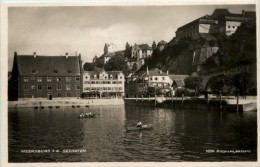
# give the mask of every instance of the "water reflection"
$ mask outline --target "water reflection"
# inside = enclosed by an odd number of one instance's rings
[[[256,160],[256,138],[256,112],[234,113],[203,110],[189,110],[128,106],[112,106],[109,107],[71,108],[35,109],[24,108],[16,109],[10,109],[8,114],[9,130],[9,162],[75,162],[96,161],[100,162],[115,161],[209,161],[248,161]],[[70,153],[28,154],[20,153],[21,149],[58,149],[62,151],[64,149],[86,149],[86,153]],[[136,124],[139,120],[144,124],[153,124],[153,129],[142,131],[135,131],[127,132],[125,126],[132,124]],[[251,150],[251,154],[207,154],[206,149],[239,150]],[[76,117],[82,113],[91,112],[97,114],[96,118],[82,119]]]

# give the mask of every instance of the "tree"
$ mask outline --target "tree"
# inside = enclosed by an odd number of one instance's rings
[[[100,68],[103,68],[104,66],[104,62],[102,58],[98,58],[96,61],[96,66]]]
[[[135,62],[132,67],[131,71],[134,72],[138,70],[137,64]]]
[[[95,69],[96,64],[95,63],[91,63],[87,62],[83,65],[83,69],[86,71],[94,71]]]
[[[128,42],[127,41],[125,48],[125,57],[126,57],[130,58],[131,54],[131,48]]]
[[[202,78],[198,76],[191,76],[189,77],[184,80],[185,86],[186,88],[195,90],[196,94],[198,90],[201,85],[202,81]]]
[[[125,50],[129,50],[130,48],[130,46],[128,42],[127,41],[125,48]]]
[[[111,71],[123,71],[126,64],[125,59],[123,55],[124,54],[117,54],[111,58],[108,62],[109,63],[106,63],[104,67],[106,69],[104,70]]]
[[[157,47],[155,41],[153,41],[152,48],[154,51]]]

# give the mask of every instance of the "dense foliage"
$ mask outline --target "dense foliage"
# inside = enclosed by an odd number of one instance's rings
[[[125,66],[126,66],[126,64],[125,59],[123,54],[116,54],[115,56],[111,57],[111,59],[106,63],[104,67],[106,71],[123,71]]]

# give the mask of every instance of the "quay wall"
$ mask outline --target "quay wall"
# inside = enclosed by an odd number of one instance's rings
[[[257,108],[256,102],[253,102],[241,104],[229,104],[228,101],[224,100],[220,103],[220,100],[216,100],[196,99],[186,99],[182,100],[181,98],[179,99],[168,99],[161,103],[159,103],[153,98],[154,99],[129,98],[125,98],[124,100],[126,105],[148,106],[155,107],[170,108],[174,108],[193,109],[214,110],[233,111],[247,111],[256,110]]]
[[[116,105],[124,105],[124,100],[122,99],[71,99],[67,100],[32,100],[14,101],[9,101],[8,103],[8,107],[11,108],[19,107],[23,108],[30,107],[57,107],[55,106],[63,107],[70,106],[70,107],[74,106],[76,107],[97,106]]]

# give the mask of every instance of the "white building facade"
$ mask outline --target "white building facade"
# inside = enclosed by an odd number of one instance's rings
[[[123,97],[124,95],[125,88],[124,87],[125,78],[123,73],[121,72],[123,71],[107,71],[101,70],[103,71],[84,71],[82,76],[83,86],[83,95],[84,93],[86,97],[96,97],[100,98],[105,97]]]

